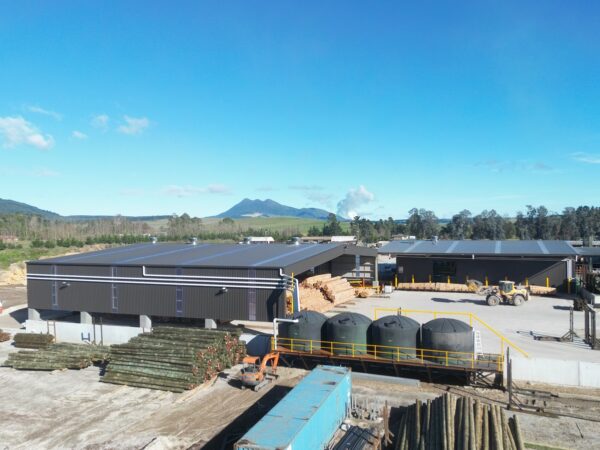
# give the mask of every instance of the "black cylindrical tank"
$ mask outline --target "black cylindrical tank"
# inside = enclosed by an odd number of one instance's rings
[[[324,344],[323,349],[328,350],[337,355],[348,355],[353,356],[366,354],[369,329],[371,322],[369,318],[361,314],[348,312],[339,314],[330,318],[326,322],[325,331],[326,341],[331,342]]]
[[[423,350],[423,357],[430,361],[445,365],[470,365],[472,360],[474,350],[473,329],[467,324],[459,320],[448,318],[440,318],[429,321],[421,326],[421,341],[420,346]]]
[[[292,319],[297,319],[298,323],[281,322],[278,326],[278,334],[280,338],[277,344],[292,350],[303,351],[317,350],[321,349],[322,331],[323,326],[327,319],[324,314],[314,311],[305,310],[293,313]]]
[[[406,316],[394,315],[388,315],[380,318],[374,321],[371,326],[370,352],[377,357],[392,359],[404,359],[415,358],[415,354],[417,345],[420,326],[418,322]]]

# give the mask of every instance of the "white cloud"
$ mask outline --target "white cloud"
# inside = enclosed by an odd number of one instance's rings
[[[88,136],[84,133],[80,131],[76,130],[74,130],[71,135],[72,138],[80,140],[84,140],[88,138]]]
[[[305,197],[309,202],[316,203],[321,205],[325,205],[327,208],[331,208],[333,206],[332,202],[333,198],[332,194],[325,192],[325,187],[318,185],[290,185],[289,189],[303,192]]]
[[[53,118],[58,121],[62,120],[62,114],[59,113],[54,111],[48,110],[45,109],[39,106],[31,105],[32,106],[27,106],[27,110],[31,112],[40,114],[48,116]]]
[[[350,189],[344,198],[338,202],[337,209],[338,215],[348,218],[352,218],[362,214],[357,210],[369,204],[374,201],[375,197],[373,193],[369,192],[362,184],[356,189]]]
[[[232,190],[228,187],[224,185],[220,184],[211,184],[207,186],[206,191],[207,193],[214,194],[230,194]]]
[[[571,155],[572,158],[577,161],[590,164],[600,164],[600,155],[596,154],[592,154],[581,152],[576,152]]]
[[[231,189],[225,185],[217,184],[212,184],[205,187],[198,187],[186,185],[187,186],[174,185],[170,185],[165,187],[162,192],[166,195],[171,196],[180,197],[178,198],[188,197],[201,194],[220,194],[222,195],[231,193]]]
[[[41,150],[48,150],[53,146],[54,140],[52,136],[47,134],[43,134],[32,124],[20,116],[12,117],[0,117],[0,133],[4,138],[4,146],[8,148],[12,148],[22,144],[32,146]]]
[[[105,129],[108,127],[108,124],[110,120],[109,116],[105,114],[98,114],[100,115],[93,116],[91,120],[91,125],[96,128]]]
[[[119,126],[118,131],[124,134],[133,135],[137,135],[142,133],[150,124],[150,123],[147,117],[136,118],[128,116],[124,116],[125,124]]]

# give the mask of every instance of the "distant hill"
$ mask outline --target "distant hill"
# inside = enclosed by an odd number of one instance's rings
[[[109,219],[113,219],[116,217],[113,215],[74,215],[70,216],[65,216],[61,218],[67,221],[73,221],[75,222],[80,221],[105,220]],[[150,216],[120,216],[132,222],[144,222],[160,220],[164,219],[168,219],[172,215],[154,215]]]
[[[0,214],[14,214],[37,215],[41,216],[48,219],[59,219],[61,216],[58,214],[53,212],[40,209],[31,205],[7,199],[0,199]]]
[[[13,214],[36,215],[48,219],[71,221],[84,221],[112,219],[116,216],[100,215],[84,215],[62,216],[57,213],[41,209],[28,204],[7,199],[0,199],[0,215],[7,214]],[[170,218],[170,215],[155,215],[151,216],[122,216],[131,221],[152,221]]]
[[[315,208],[296,208],[284,205],[270,199],[262,200],[257,199],[253,200],[246,198],[228,210],[215,217],[222,218],[228,217],[232,218],[257,217],[289,217],[315,219],[325,220],[330,213],[326,210]]]

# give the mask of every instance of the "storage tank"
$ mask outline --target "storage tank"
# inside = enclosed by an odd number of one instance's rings
[[[326,340],[332,342],[332,344],[325,344],[324,350],[328,350],[337,355],[348,355],[353,356],[367,354],[367,348],[369,328],[372,321],[367,317],[361,314],[348,312],[339,314],[330,318],[326,321],[325,332]]]
[[[282,340],[278,341],[278,345],[294,351],[305,351],[318,350],[321,348],[322,332],[323,326],[327,319],[324,314],[314,311],[305,310],[293,313],[292,319],[298,319],[297,323],[280,322],[278,328],[278,335]]]
[[[467,324],[459,320],[448,318],[439,318],[430,321],[422,325],[421,330],[421,341],[420,346],[424,351],[424,358],[436,363],[454,365],[467,365],[471,364],[471,360],[474,350],[473,329]]]
[[[416,350],[420,326],[418,322],[408,317],[399,315],[389,315],[380,318],[374,321],[371,326],[371,337],[370,342],[374,347],[370,348],[372,354],[377,357],[392,359],[410,359],[415,358]],[[388,347],[401,347],[396,349],[386,348]],[[382,345],[382,349],[377,347]]]

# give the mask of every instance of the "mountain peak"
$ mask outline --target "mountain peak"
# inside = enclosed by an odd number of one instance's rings
[[[266,200],[245,198],[228,210],[215,217],[222,218],[226,217],[233,218],[256,217],[292,217],[318,219],[322,220],[326,219],[330,213],[326,210],[315,208],[295,208],[281,204],[271,199],[264,199]]]

